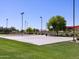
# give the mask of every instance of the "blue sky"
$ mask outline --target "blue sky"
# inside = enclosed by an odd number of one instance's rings
[[[24,22],[26,19],[27,23],[27,24],[26,28],[28,26],[29,27],[38,28],[39,30],[41,25],[40,22],[40,16],[44,17],[43,18],[43,29],[46,29],[46,24],[51,17],[54,16],[58,15],[63,16],[64,16],[67,22],[67,25],[72,25],[72,21],[73,23],[72,18],[72,0],[0,0],[0,26],[1,26],[5,27],[6,25],[6,18],[8,18],[9,19],[8,26],[9,27],[13,26],[19,29],[21,29],[21,15],[20,14],[23,10],[24,14]],[[79,17],[79,0],[76,0],[76,25],[79,25],[79,19],[78,21]],[[25,29],[25,26],[24,27]]]

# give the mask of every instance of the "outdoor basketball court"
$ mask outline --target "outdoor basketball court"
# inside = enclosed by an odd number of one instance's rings
[[[69,41],[74,39],[71,37],[57,37],[51,36],[39,35],[1,35],[0,37],[13,40],[24,42],[37,45],[42,45],[55,43],[60,42]]]

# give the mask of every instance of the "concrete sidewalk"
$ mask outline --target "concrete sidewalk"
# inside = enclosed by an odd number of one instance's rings
[[[38,45],[42,45],[55,43],[60,42],[73,40],[73,38],[71,37],[57,37],[51,36],[39,35],[22,35],[24,36],[20,35],[1,35],[0,37],[13,40],[24,42],[33,44]]]

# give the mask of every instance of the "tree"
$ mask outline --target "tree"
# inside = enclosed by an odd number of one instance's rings
[[[66,23],[66,19],[65,21],[64,17],[60,16],[55,16],[51,18],[47,24],[47,26],[50,32],[50,30],[53,30],[57,32],[57,36],[58,35],[58,31],[61,30],[65,30],[66,28],[65,29]]]
[[[39,29],[33,28],[33,32],[34,34],[38,34],[39,33]]]
[[[11,32],[19,32],[19,30],[14,27],[10,27]]]
[[[3,31],[6,35],[7,34],[11,33],[11,32],[10,28],[4,28]]]
[[[33,31],[34,30],[30,27],[29,27],[26,29],[26,33],[27,31],[30,35]]]
[[[14,27],[6,28],[8,27],[0,27],[0,33],[3,33],[8,34],[14,32],[19,32],[19,30]]]
[[[34,28],[33,31],[34,32],[39,32],[39,29]]]

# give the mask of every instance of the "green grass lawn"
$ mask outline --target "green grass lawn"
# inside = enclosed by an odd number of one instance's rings
[[[70,42],[66,42],[53,44],[46,45],[40,46],[38,46],[26,43],[19,42],[5,39],[0,38],[0,59],[79,59],[79,44]]]

